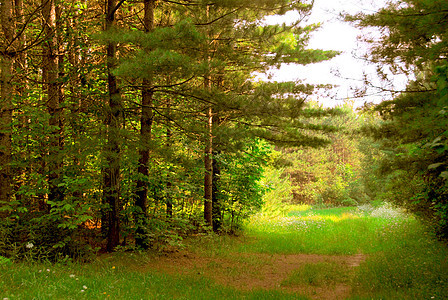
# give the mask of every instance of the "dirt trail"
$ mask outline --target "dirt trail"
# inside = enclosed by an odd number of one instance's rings
[[[275,289],[305,295],[313,299],[347,299],[351,293],[351,288],[346,282],[335,283],[328,286],[304,285],[294,286],[281,284],[293,272],[308,264],[323,262],[336,263],[341,266],[341,272],[354,271],[366,258],[364,254],[350,255],[328,255],[306,254],[282,255],[256,254],[255,253],[230,255],[225,258],[215,258],[205,257],[185,251],[168,253],[152,261],[142,268],[147,269],[153,269],[171,274],[193,275],[201,275],[212,279],[220,284],[242,290],[263,289]]]

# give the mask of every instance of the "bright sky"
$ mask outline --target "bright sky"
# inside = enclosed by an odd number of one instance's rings
[[[363,60],[355,58],[367,53],[367,46],[359,42],[356,37],[363,33],[349,24],[341,21],[339,17],[339,12],[348,12],[353,14],[361,11],[369,13],[375,11],[383,5],[386,0],[315,0],[313,11],[309,19],[309,23],[322,23],[322,27],[314,33],[310,41],[309,48],[342,51],[342,54],[329,61],[319,63],[306,66],[286,65],[279,70],[274,70],[272,79],[277,81],[302,80],[311,83],[321,83],[338,85],[330,93],[319,95],[317,99],[326,106],[332,106],[340,104],[347,99],[355,100],[355,106],[360,106],[366,101],[379,102],[385,98],[389,98],[391,96],[383,93],[379,94],[377,89],[368,89],[369,96],[361,98],[355,98],[355,88],[363,88],[363,72],[372,77],[372,83],[377,86],[382,84],[375,79],[375,67],[367,65]],[[407,78],[399,76],[394,79],[395,90],[403,87]],[[288,14],[275,21],[282,22],[297,18],[297,14]]]

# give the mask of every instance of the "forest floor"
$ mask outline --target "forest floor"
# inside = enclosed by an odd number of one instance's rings
[[[377,207],[364,207],[293,210],[274,216],[260,214],[252,217],[241,236],[199,234],[173,243],[162,252],[121,250],[114,253],[100,255],[85,263],[68,260],[56,263],[47,262],[0,260],[0,299],[191,299],[251,299],[255,300],[283,299],[305,300],[316,299],[410,299],[447,299],[448,291],[448,246],[436,239],[433,233],[412,216],[387,206]]]
[[[257,290],[281,290],[287,293],[298,293],[313,299],[346,299],[350,297],[352,288],[347,277],[353,277],[361,263],[365,261],[367,256],[362,254],[350,255],[289,254],[232,253],[223,258],[214,258],[202,256],[188,251],[171,251],[163,256],[142,266],[140,270],[156,270],[173,275],[192,276],[199,275],[204,276],[219,284],[244,291]],[[316,282],[309,282],[296,285],[290,285],[286,284],[291,274],[306,265],[318,263],[333,263],[340,267],[342,281],[338,282],[333,282],[323,286]]]

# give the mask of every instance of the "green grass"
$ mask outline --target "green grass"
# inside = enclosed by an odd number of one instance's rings
[[[312,216],[316,215],[321,216],[339,216],[345,214],[350,214],[357,213],[358,209],[355,207],[340,207],[330,208],[316,209],[312,209],[312,207],[308,206],[304,207],[299,207],[299,209],[298,210],[294,209],[289,210],[286,214],[287,217],[294,216],[298,217],[307,216]]]
[[[405,226],[409,223],[416,223],[416,220],[392,210],[383,208],[373,211],[367,217],[364,212],[352,207],[353,208],[342,208],[309,210],[296,212],[290,212],[285,216],[279,216],[273,217],[260,214],[254,217],[247,226],[247,232],[257,238],[256,242],[249,244],[243,245],[241,251],[283,254],[302,253],[331,254],[352,254],[361,253],[365,254],[388,250],[392,245],[386,242],[385,234],[392,226]]]
[[[448,248],[440,242],[414,218],[388,206],[380,207],[317,209],[303,206],[285,210],[282,216],[257,215],[247,225],[245,236],[235,237],[211,235],[187,239],[187,248],[198,256],[218,258],[216,261],[208,261],[204,266],[209,272],[196,271],[183,274],[172,275],[140,267],[157,258],[147,253],[119,253],[99,257],[96,261],[87,264],[75,263],[62,264],[15,262],[0,256],[0,299],[196,299],[308,299],[288,290],[284,292],[280,289],[306,287],[325,288],[332,285],[343,284],[351,286],[352,293],[350,299],[445,299],[448,294]],[[244,291],[221,285],[206,276],[210,272],[221,272],[230,276],[239,276],[241,272],[255,272],[263,266],[275,263],[268,254],[297,254],[302,253],[333,255],[367,253],[367,260],[357,267],[345,266],[326,259],[312,263],[303,264],[287,276],[276,289]],[[227,261],[234,261],[235,267],[228,267]]]
[[[142,264],[141,259],[145,260],[144,256],[137,256],[131,259],[127,256],[118,255],[108,259],[103,258],[91,264],[71,264],[67,265],[55,264],[22,263],[7,267],[0,267],[0,297],[11,299],[307,299],[275,290],[270,291],[258,290],[246,292],[218,285],[207,278],[199,275],[194,276],[169,275],[157,272],[139,271],[134,268]]]
[[[247,226],[248,232],[257,239],[253,242],[242,245],[239,251],[278,254],[309,253],[324,254],[354,254],[359,253],[368,254],[370,258],[358,268],[357,273],[350,281],[353,288],[353,299],[446,299],[448,292],[448,247],[440,242],[415,218],[386,205],[381,207],[318,209],[291,211],[283,216],[272,217],[264,215],[255,216]],[[310,264],[292,274],[282,285],[297,285],[313,284],[322,285],[347,279],[344,275],[340,278],[335,277],[335,267],[326,263]],[[346,274],[342,270],[340,274]]]
[[[385,235],[385,242],[391,245],[388,250],[375,253],[362,265],[353,283],[356,293],[363,296],[374,295],[379,298],[388,299],[447,299],[448,291],[448,250],[445,244],[440,243],[419,224],[414,223],[389,228]]]
[[[339,263],[331,262],[323,262],[311,263],[307,264],[301,268],[291,274],[287,279],[282,282],[282,286],[305,286],[309,285],[322,287],[327,286],[325,287],[331,286],[338,283],[347,283],[349,280],[348,272],[349,274],[349,266],[342,267]]]

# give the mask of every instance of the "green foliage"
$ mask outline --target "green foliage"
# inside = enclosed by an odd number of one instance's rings
[[[386,200],[395,202],[415,212],[434,226],[442,238],[448,233],[447,177],[447,160],[448,156],[447,137],[448,120],[446,115],[447,91],[446,55],[445,50],[447,43],[446,35],[447,15],[447,2],[442,0],[429,1],[423,0],[407,0],[389,4],[377,13],[369,15],[360,15],[347,17],[362,27],[375,26],[383,31],[371,53],[374,61],[389,65],[395,71],[414,73],[416,79],[408,83],[406,91],[389,101],[384,101],[375,108],[381,119],[367,127],[365,133],[377,140],[375,155],[376,160],[369,168],[372,173],[373,184],[370,184],[370,191]]]
[[[0,257],[0,266],[11,266],[12,264],[12,263],[11,259],[1,256]]]
[[[340,130],[326,134],[331,143],[325,147],[317,148],[304,147],[287,149],[283,151],[283,159],[287,160],[284,173],[291,179],[293,198],[289,203],[301,203],[327,205],[351,205],[360,204],[370,200],[367,195],[361,178],[361,164],[363,156],[358,149],[359,141],[353,138],[353,134],[361,125],[363,121],[353,111],[350,102],[339,108],[340,114],[325,117],[320,120],[316,118],[316,123],[323,126],[336,128]]]
[[[223,173],[220,177],[218,182],[221,195],[218,199],[223,213],[222,218],[226,223],[222,225],[229,227],[231,231],[240,229],[243,221],[256,212],[260,210],[263,204],[262,200],[266,189],[261,183],[266,162],[272,148],[269,144],[256,140],[254,141],[248,141],[244,150],[239,153],[230,155],[220,155],[216,158],[222,168]]]
[[[371,185],[371,189],[381,190],[378,196],[385,200],[394,202],[410,209],[423,217],[434,225],[440,232],[442,236],[446,229],[446,197],[447,189],[446,180],[443,176],[446,166],[447,151],[445,139],[447,122],[445,117],[439,115],[443,107],[438,106],[439,97],[433,92],[425,92],[421,94],[409,94],[403,95],[390,102],[383,103],[376,108],[383,116],[383,121],[377,123],[370,127],[368,132],[380,142],[378,148],[381,152],[376,151],[376,161],[371,161],[370,172],[376,182],[376,186]]]
[[[4,256],[14,259],[21,260],[25,259],[43,261],[58,261],[68,257],[86,260],[90,259],[95,250],[81,241],[80,236],[81,232],[75,232],[61,229],[54,226],[54,224],[39,224],[22,222],[19,224],[9,224],[0,228],[1,234],[5,241],[0,246],[0,253]]]
[[[217,200],[222,207],[220,218],[226,230],[232,231],[242,227],[242,221],[261,208],[267,187],[260,182],[272,147],[261,140],[268,140],[279,145],[298,145],[321,146],[329,143],[324,134],[335,131],[335,126],[316,121],[322,117],[339,114],[337,110],[327,110],[305,106],[305,99],[314,92],[315,86],[298,82],[254,82],[254,71],[265,72],[284,63],[308,64],[330,59],[338,53],[333,51],[313,50],[306,47],[311,33],[318,25],[301,26],[300,22],[309,14],[312,6],[301,1],[285,1],[262,0],[251,2],[227,0],[214,2],[198,1],[193,5],[160,1],[154,8],[154,24],[143,29],[143,3],[121,2],[114,12],[116,24],[110,31],[102,33],[105,15],[102,6],[96,2],[60,1],[53,41],[57,49],[57,72],[48,72],[44,54],[48,35],[43,35],[45,22],[41,22],[41,8],[37,2],[23,3],[23,12],[17,6],[12,15],[18,32],[12,46],[7,44],[8,39],[2,30],[0,34],[1,47],[18,49],[11,91],[13,108],[11,165],[13,184],[11,199],[0,199],[0,216],[5,218],[0,225],[0,254],[6,257],[56,260],[61,257],[80,257],[105,247],[105,238],[111,228],[117,228],[124,248],[132,248],[141,226],[145,226],[145,236],[153,248],[162,249],[170,245],[180,246],[186,233],[205,231],[202,219],[204,170],[202,161],[207,137],[205,112],[211,107],[213,111],[213,146],[220,169]],[[261,20],[267,16],[293,10],[304,17],[292,25],[265,25]],[[151,111],[151,132],[143,135],[142,116],[147,110]],[[148,173],[141,171],[142,150],[148,150]],[[145,210],[138,206],[139,193],[148,190]],[[142,89],[151,96],[151,104],[142,104]],[[137,216],[146,210],[147,220],[141,221]],[[117,76],[116,87],[107,88],[113,84],[112,75]],[[283,182],[283,195],[287,197],[287,184]],[[48,73],[58,79],[48,83]],[[48,107],[50,102],[57,105],[56,109]],[[110,205],[110,198],[117,200],[115,205]],[[117,181],[112,189],[108,182]],[[111,56],[117,57],[117,63],[111,61]]]
[[[269,215],[274,215],[272,216],[283,214],[285,208],[287,207],[284,203],[290,203],[292,198],[292,189],[291,184],[289,178],[284,176],[284,170],[275,168],[276,167],[268,166],[264,169],[263,177],[260,184],[266,188],[266,192],[263,196],[263,202],[262,213]],[[280,155],[280,152],[273,152],[277,154],[274,156]]]
[[[385,34],[379,37],[379,42],[372,52],[374,60],[378,62],[382,62],[399,68],[399,63],[405,63],[405,66],[411,68],[416,65],[419,68],[426,68],[429,61],[439,61],[445,59],[444,52],[447,46],[446,33],[448,3],[443,0],[402,0],[404,1],[391,2],[374,14],[360,14],[356,16],[348,16],[347,20],[356,22],[358,26],[365,27],[373,26],[383,29]],[[395,59],[399,56],[400,60]]]

